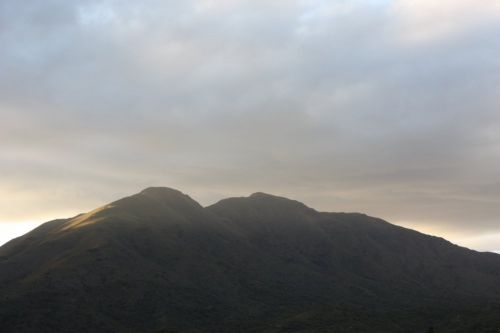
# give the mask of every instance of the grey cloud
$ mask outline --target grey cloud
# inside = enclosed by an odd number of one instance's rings
[[[295,197],[324,210],[359,210],[399,222],[409,221],[416,227],[436,226],[449,231],[498,232],[499,179],[495,166],[500,163],[499,62],[500,47],[496,41],[500,28],[500,19],[470,20],[454,33],[427,39],[406,39],[400,11],[392,1],[321,2],[201,1],[74,1],[35,2],[3,1],[0,5],[0,169],[1,221],[35,218],[67,209],[82,210],[150,185],[176,186],[207,204],[227,195],[240,195],[259,190]]]

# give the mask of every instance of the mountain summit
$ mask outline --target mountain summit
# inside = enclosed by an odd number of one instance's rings
[[[306,333],[347,332],[426,332],[432,329],[436,332],[496,332],[500,327],[500,255],[473,251],[452,244],[445,240],[393,225],[383,220],[356,213],[329,213],[319,212],[297,201],[262,193],[255,193],[247,197],[225,199],[205,208],[180,191],[162,187],[153,187],[72,218],[51,221],[0,247],[0,332],[192,332],[256,332],[273,333],[296,332]]]

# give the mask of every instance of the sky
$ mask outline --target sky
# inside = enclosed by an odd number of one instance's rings
[[[154,185],[177,188],[206,206],[228,196],[243,196],[260,191],[293,198],[321,211],[361,211],[477,250],[500,251],[500,29],[500,1],[494,0],[421,0],[306,0],[302,1],[156,0],[135,1],[57,0],[33,1],[1,0],[0,11],[0,244],[48,220],[76,215]]]

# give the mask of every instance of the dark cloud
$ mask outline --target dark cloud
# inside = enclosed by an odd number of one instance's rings
[[[488,0],[480,8],[469,0],[435,2],[427,1],[276,1],[271,4],[261,1],[205,1],[48,1],[40,2],[6,1],[0,2],[0,196],[0,221],[21,221],[83,210],[150,185],[165,185],[179,188],[207,204],[222,197],[264,191],[295,197],[323,210],[363,211],[422,230],[447,236],[480,249],[489,248],[499,231],[500,178],[495,166],[500,164],[499,61],[500,5]]]

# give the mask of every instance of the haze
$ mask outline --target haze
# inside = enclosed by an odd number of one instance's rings
[[[206,205],[223,198],[261,191],[294,198],[323,211],[360,211],[479,250],[500,250],[500,62],[500,3],[495,0],[441,0],[271,1],[21,1],[0,1],[0,244],[49,219],[72,216],[152,185],[178,188]]]

